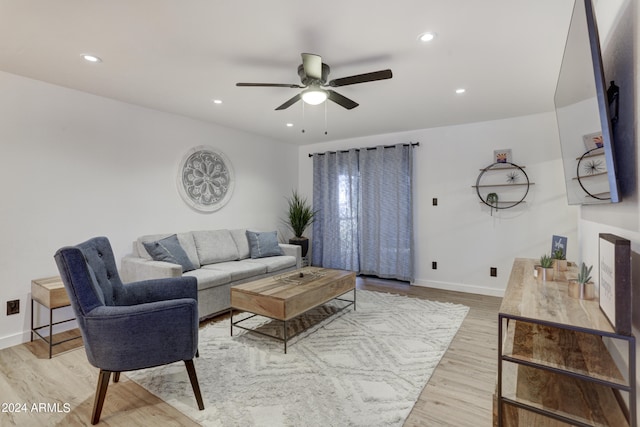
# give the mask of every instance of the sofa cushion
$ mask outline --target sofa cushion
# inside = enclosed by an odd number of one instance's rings
[[[231,282],[231,277],[230,273],[224,271],[218,270],[213,270],[204,268],[200,268],[183,274],[183,276],[188,276],[197,278],[197,287],[199,291],[205,289],[213,287],[225,285]]]
[[[267,273],[275,272],[292,267],[296,267],[296,257],[292,256],[282,255],[284,256],[278,256],[268,257],[256,259],[246,260],[246,262],[250,262],[257,263],[263,265],[267,268]]]
[[[251,257],[253,259],[283,255],[283,252],[279,245],[276,231],[268,232],[255,232],[247,230],[246,233],[248,239]]]
[[[216,230],[210,231],[207,230],[203,231],[196,231],[192,232],[201,266],[221,262],[236,260],[238,259],[238,252],[237,247],[229,231],[230,230]]]
[[[175,234],[173,234],[165,238],[150,242],[143,242],[144,247],[154,260],[159,261],[163,261],[181,265],[184,273],[195,269],[184,249],[181,246]]]
[[[253,263],[248,260],[244,260],[240,261],[230,261],[202,266],[206,269],[225,271],[231,275],[231,280],[235,281],[266,273],[267,269],[266,265],[257,263]]]
[[[238,229],[234,230],[230,230],[230,235],[231,233],[233,239],[236,244],[238,252],[238,259],[243,260],[241,259],[246,259],[250,257],[250,249],[248,239],[246,233],[246,229]]]
[[[177,233],[176,235],[181,246],[187,254],[194,268],[200,268],[200,263],[196,249],[195,243],[191,233],[187,232],[188,233]],[[139,237],[136,242],[136,250],[139,257],[151,260],[153,259],[144,246],[144,242],[150,242],[162,239],[171,235],[168,232],[163,234],[159,234],[147,235]]]

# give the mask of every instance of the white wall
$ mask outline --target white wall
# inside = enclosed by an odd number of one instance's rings
[[[532,116],[344,140],[301,147],[299,151],[299,190],[312,200],[312,159],[308,157],[309,153],[348,148],[415,142],[421,142],[415,153],[414,161],[415,284],[461,291],[501,296],[506,286],[514,257],[537,257],[551,251],[551,236],[557,234],[569,237],[568,260],[577,258],[577,209],[567,205],[555,116],[552,112]],[[493,149],[512,149],[514,163],[526,166],[525,170],[533,184],[525,206],[490,214],[488,207],[481,204],[473,188],[481,168],[488,166],[493,160]],[[490,267],[498,267],[498,277],[489,277]],[[438,270],[431,270],[431,261],[438,261]],[[438,206],[432,206],[432,198],[438,198]]]
[[[0,203],[0,349],[28,340],[29,323],[30,285],[32,279],[59,274],[52,256],[58,248],[83,241],[97,235],[106,235],[110,239],[118,261],[131,250],[131,241],[142,234],[251,226],[257,229],[280,229],[280,219],[286,207],[286,198],[297,182],[297,148],[265,138],[178,116],[147,109],[9,74],[0,72],[0,185],[2,197]],[[227,205],[217,212],[204,214],[192,210],[180,198],[175,185],[178,164],[188,149],[199,145],[210,145],[224,152],[234,167],[237,182],[232,198]],[[6,300],[20,299],[19,315],[6,316]],[[64,310],[58,310],[57,318],[65,318]]]

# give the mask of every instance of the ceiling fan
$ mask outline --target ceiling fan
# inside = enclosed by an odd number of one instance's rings
[[[322,62],[321,56],[307,53],[302,53],[302,63],[298,68],[298,74],[300,77],[302,85],[296,84],[258,83],[237,83],[236,86],[243,87],[280,87],[305,89],[275,109],[277,110],[283,110],[289,107],[301,99],[305,102],[312,105],[318,105],[328,99],[349,110],[358,106],[359,104],[352,100],[330,89],[323,89],[327,87],[338,87],[392,78],[392,71],[389,69],[334,79],[328,82],[327,79],[330,72],[330,67],[326,64]]]

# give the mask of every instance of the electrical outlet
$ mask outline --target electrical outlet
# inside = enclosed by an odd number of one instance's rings
[[[12,301],[7,301],[7,315],[11,315],[20,313],[19,312],[20,308],[19,300],[10,300]]]
[[[493,277],[497,277],[497,268],[495,267],[490,267],[490,276]]]
[[[433,198],[432,200],[432,204],[433,206],[437,206],[438,204],[438,200],[437,198]]]
[[[432,264],[432,269],[436,270],[437,268],[437,262],[433,261]]]

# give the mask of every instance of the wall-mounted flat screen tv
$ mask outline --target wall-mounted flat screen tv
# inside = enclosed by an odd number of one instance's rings
[[[573,11],[554,99],[564,170],[568,203],[573,205],[584,204],[616,203],[621,200],[616,173],[609,103],[603,69],[599,38],[596,20],[591,0],[576,0]]]

